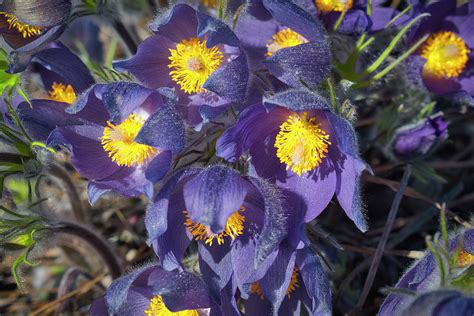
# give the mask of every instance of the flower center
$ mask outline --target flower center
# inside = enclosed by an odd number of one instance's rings
[[[292,115],[280,126],[280,130],[276,137],[274,145],[277,150],[275,155],[281,160],[279,162],[287,164],[287,170],[291,168],[291,170],[300,176],[304,173],[317,167],[328,152],[328,146],[332,143],[328,141],[329,136],[325,131],[320,128],[320,124],[315,124],[315,118],[307,118],[307,113],[304,112],[300,115]]]
[[[470,265],[474,264],[474,255],[471,254],[465,251],[461,251],[459,254],[457,261],[457,266],[462,267],[470,266]]]
[[[289,28],[280,31],[273,35],[271,40],[267,43],[267,51],[266,56],[270,57],[279,50],[283,48],[293,47],[308,42],[304,37]]]
[[[19,21],[17,17],[13,15],[8,13],[2,12],[1,14],[2,14],[7,18],[6,22],[9,24],[9,29],[15,29],[22,34],[23,38],[27,38],[39,35],[42,33],[43,29],[42,27],[34,26],[23,23]]]
[[[150,304],[148,309],[143,312],[147,316],[199,316],[199,312],[196,310],[185,310],[177,312],[173,312],[168,309],[164,303],[162,298],[160,295],[156,295],[158,296],[154,296],[150,301]]]
[[[169,72],[172,80],[179,84],[182,90],[187,93],[198,93],[204,90],[202,86],[213,72],[219,67],[222,62],[223,56],[222,52],[215,46],[209,49],[206,45],[206,40],[201,41],[197,38],[192,38],[188,40],[182,40],[176,47],[176,49],[170,49],[171,56],[170,54],[169,60],[172,62],[167,66],[173,70]]]
[[[286,296],[291,299],[291,293],[295,291],[300,286],[298,280],[299,269],[295,266],[291,277],[289,285],[286,291]],[[264,294],[262,290],[258,281],[253,283],[252,284],[250,288],[250,293],[255,294],[257,294],[263,301],[264,297]]]
[[[76,94],[72,86],[70,85],[65,86],[64,84],[54,82],[51,88],[52,90],[49,91],[49,95],[50,99],[56,101],[71,104],[76,100]]]
[[[158,150],[150,146],[134,142],[134,140],[144,123],[144,120],[135,114],[131,114],[128,118],[118,125],[114,125],[109,121],[107,122],[108,126],[105,127],[101,141],[103,148],[117,165],[131,167],[142,163],[158,152]]]
[[[470,51],[466,44],[462,39],[462,38],[451,32],[444,32],[446,31],[433,34],[427,39],[422,48],[421,53],[421,57],[425,58],[426,62],[423,67],[423,71],[439,78],[443,77],[448,78],[458,77],[465,68],[469,58]]]
[[[341,12],[346,11],[352,8],[353,6],[353,0],[315,0],[315,3],[317,7],[320,11],[324,13],[333,12]]]
[[[218,6],[218,0],[203,0],[201,1],[203,5],[209,8],[217,8]]]
[[[185,214],[186,219],[184,224],[187,228],[190,233],[194,236],[196,240],[205,240],[205,243],[211,246],[215,238],[217,241],[218,245],[222,245],[224,242],[224,237],[229,237],[233,240],[238,236],[242,235],[243,233],[245,218],[241,213],[245,211],[245,207],[241,207],[238,211],[234,212],[228,219],[225,226],[224,230],[220,233],[215,233],[211,231],[210,227],[191,221],[188,215],[187,211],[182,212]]]

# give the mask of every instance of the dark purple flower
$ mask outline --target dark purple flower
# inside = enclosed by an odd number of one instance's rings
[[[31,106],[28,102],[23,102],[19,105],[17,110],[19,118],[21,119],[28,133],[34,140],[45,141],[54,128],[70,125],[77,125],[81,123],[81,119],[80,115],[72,115],[65,112],[67,106],[75,102],[78,95],[82,93],[88,88],[93,85],[95,81],[87,68],[78,57],[66,48],[59,44],[54,47],[46,49],[34,55],[31,60],[31,65],[34,70],[39,73],[42,80],[45,98],[39,99],[35,99],[31,100]]]
[[[131,73],[146,86],[155,89],[161,87],[173,87],[178,91],[179,101],[190,124],[194,126],[200,123],[199,113],[204,119],[212,118],[208,114],[214,115],[223,111],[233,102],[242,103],[246,96],[249,73],[246,57],[241,51],[239,41],[229,27],[221,21],[197,11],[185,4],[177,4],[166,13],[158,15],[150,26],[154,34],[139,45],[137,54],[128,60],[115,62],[114,67],[119,70],[126,70]],[[202,107],[217,108],[213,111],[201,111]]]
[[[411,35],[410,43],[414,43],[424,36],[430,35],[421,47],[408,61],[407,68],[411,70],[407,74],[416,83],[422,82],[427,89],[437,94],[447,95],[473,103],[474,87],[474,61],[472,53],[474,46],[474,37],[471,27],[474,22],[474,3],[470,1],[457,9],[455,0],[443,0],[430,5],[424,10],[432,15],[428,18],[422,20],[415,32]]]
[[[415,262],[405,273],[396,284],[395,288],[412,291],[418,294],[420,294],[434,290],[440,287],[441,276],[439,267],[437,264],[436,258],[433,253],[427,252],[423,257]],[[453,256],[462,239],[462,247],[457,260],[456,265],[459,269],[459,274],[474,264],[474,229],[469,229],[457,235],[450,240],[449,245],[449,254]],[[388,295],[381,307],[379,311],[379,316],[387,316],[398,315],[415,300],[415,296],[406,294],[402,294],[397,291]],[[443,261],[443,265],[446,265],[445,269],[448,271],[447,263]]]
[[[265,269],[275,257],[280,242],[285,238],[287,230],[286,214],[282,207],[279,195],[273,187],[259,178],[243,177],[236,171],[228,167],[216,165],[204,169],[198,168],[185,169],[174,175],[162,188],[147,213],[145,222],[149,235],[149,241],[153,246],[164,268],[170,270],[181,267],[181,263],[185,251],[193,239],[198,241],[198,248],[201,272],[214,297],[218,298],[222,289],[234,278],[236,287],[241,288],[256,269]]]
[[[406,308],[398,315],[436,316],[465,315],[474,315],[474,298],[471,296],[467,296],[460,292],[452,290],[437,290],[420,295]]]
[[[176,95],[169,89],[152,90],[133,83],[119,82],[110,84],[96,84],[80,95],[75,103],[66,109],[67,113],[74,115],[81,122],[57,127],[47,139],[50,146],[64,145],[72,152],[72,164],[81,175],[89,180],[88,192],[90,202],[94,203],[102,194],[111,191],[130,197],[144,193],[150,197],[153,192],[153,184],[162,178],[170,168],[172,155],[181,151],[184,146],[184,125],[175,108]]]
[[[357,138],[353,127],[347,120],[332,112],[327,103],[322,97],[306,90],[288,90],[263,100],[265,105],[258,104],[250,107],[240,114],[238,122],[221,136],[216,145],[217,155],[233,162],[238,160],[247,150],[251,157],[251,162],[258,176],[275,181],[278,187],[295,193],[294,207],[305,212],[305,220],[308,222],[317,217],[327,206],[335,193],[340,204],[348,216],[360,230],[366,231],[367,225],[361,210],[361,202],[359,194],[359,177],[366,166],[359,156]]]
[[[406,160],[420,158],[428,154],[437,146],[442,142],[447,139],[448,135],[447,125],[441,113],[422,120],[414,124],[401,127],[395,131],[391,145],[394,154],[399,158]]]
[[[163,269],[158,265],[149,265],[135,270],[124,276],[116,280],[112,283],[104,296],[94,301],[89,312],[90,316],[98,316],[117,315],[121,316],[134,315],[170,315],[174,312],[181,312],[180,315],[196,316],[200,315],[199,311],[207,311],[211,306],[206,284],[199,278],[188,272],[168,271]]]
[[[304,306],[310,315],[332,315],[331,290],[328,279],[320,261],[316,254],[308,247],[296,250],[285,243],[281,243],[279,250],[278,255],[268,270],[263,276],[248,285],[248,297],[245,302],[246,315],[251,316],[278,314],[279,315],[301,315],[301,310]]]

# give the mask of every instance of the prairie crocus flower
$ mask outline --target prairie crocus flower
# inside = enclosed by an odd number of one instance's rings
[[[418,51],[410,59],[407,66],[409,76],[415,83],[420,83],[433,93],[452,96],[459,99],[474,102],[472,98],[474,94],[474,82],[472,73],[474,69],[472,54],[474,47],[474,40],[471,27],[474,20],[474,3],[470,1],[457,9],[455,0],[444,0],[429,5],[425,10],[432,15],[420,23],[416,31],[411,37],[411,42],[415,42],[425,35],[429,36]]]
[[[177,4],[166,13],[157,17],[150,27],[154,34],[139,45],[137,54],[128,60],[115,62],[114,67],[119,70],[127,70],[146,86],[155,89],[161,87],[168,87],[175,88],[180,98],[180,103],[190,125],[198,125],[203,118],[211,118],[223,111],[233,102],[243,102],[246,96],[247,84],[249,74],[246,57],[240,50],[240,42],[228,26],[221,21],[197,11],[185,4]]]
[[[359,193],[359,177],[366,166],[359,156],[357,138],[353,127],[347,120],[332,112],[326,101],[319,96],[305,90],[288,90],[264,100],[264,105],[258,104],[250,107],[240,114],[238,122],[221,136],[216,145],[217,155],[233,162],[238,160],[245,152],[249,152],[252,165],[259,176],[274,181],[277,186],[295,193],[298,198],[294,198],[292,205],[305,211],[305,221],[309,222],[318,216],[327,206],[335,193],[340,204],[348,216],[360,230],[366,231],[367,225],[361,210],[361,203]]]
[[[34,55],[31,61],[31,66],[39,73],[42,80],[44,91],[44,98],[31,100],[31,105],[26,102],[22,102],[18,107],[18,116],[23,122],[28,132],[33,139],[41,141],[45,141],[53,129],[59,126],[76,125],[80,124],[81,120],[80,115],[73,115],[69,114],[65,111],[68,106],[76,101],[77,96],[93,85],[95,81],[87,68],[78,57],[69,50],[61,45],[46,49]]]
[[[423,294],[417,297],[407,308],[402,311],[399,315],[435,316],[456,315],[474,315],[474,297],[466,295],[461,292],[450,290],[438,290]]]
[[[429,252],[424,256],[413,264],[402,276],[394,288],[412,291],[419,295],[440,288],[441,276],[440,269],[437,263],[437,259],[433,253]],[[469,229],[453,237],[449,242],[449,246],[448,253],[452,257],[462,242],[460,251],[455,263],[456,273],[459,275],[474,264],[474,229]],[[379,311],[380,316],[404,315],[403,310],[409,306],[416,298],[412,295],[408,295],[394,292],[388,295],[381,307]],[[449,270],[446,262],[443,263],[447,272]]]
[[[104,296],[94,301],[88,315],[95,316],[120,315],[166,315],[189,316],[197,316],[201,315],[200,311],[204,312],[209,309],[211,305],[206,285],[200,278],[188,272],[168,271],[163,269],[158,265],[150,265],[135,270],[124,276],[116,280],[112,283]]]
[[[239,18],[236,28],[236,33],[250,56],[252,68],[259,69],[264,66],[279,80],[292,87],[299,87],[306,85],[313,87],[318,87],[329,71],[331,60],[331,55],[326,32],[321,24],[308,13],[298,6],[290,1],[276,0],[263,0],[260,6],[274,18],[270,20],[260,20],[250,14],[243,15]],[[254,32],[256,28],[260,32]]]
[[[298,250],[293,249],[285,243],[281,243],[278,255],[264,276],[248,285],[248,297],[245,302],[246,315],[252,316],[263,315],[286,315],[301,315],[301,309],[305,308],[310,315],[332,315],[331,298],[331,290],[328,279],[320,261],[320,260],[308,246]]]
[[[437,114],[437,115],[424,119],[414,124],[401,127],[395,131],[391,144],[391,148],[394,154],[399,158],[406,160],[421,158],[429,153],[448,137],[448,126],[441,114]]]
[[[184,146],[184,125],[175,108],[175,94],[168,89],[152,90],[133,83],[120,82],[109,84],[96,84],[78,97],[77,101],[65,111],[80,119],[79,124],[56,127],[48,138],[48,144],[52,146],[63,145],[72,152],[72,164],[81,175],[89,180],[88,192],[91,204],[103,194],[112,191],[130,197],[144,193],[151,197],[153,189],[153,184],[164,176],[170,167],[172,155],[178,153]]]
[[[200,268],[204,279],[209,286],[214,297],[219,297],[221,291],[229,282],[232,277],[240,289],[259,265],[270,264],[277,252],[279,243],[286,236],[286,215],[282,207],[278,194],[273,187],[261,179],[252,177],[243,177],[236,171],[228,167],[216,165],[203,169],[199,168],[185,169],[174,175],[162,188],[147,213],[145,221],[149,236],[149,240],[165,269],[170,270],[180,267],[185,252],[192,240],[197,241],[200,260]]]
[[[58,38],[64,30],[67,23],[70,17],[72,5],[70,0],[5,0],[0,6],[0,33],[8,44],[15,49],[11,55],[12,63],[8,71],[13,73],[23,71],[28,64],[32,54],[37,52]]]

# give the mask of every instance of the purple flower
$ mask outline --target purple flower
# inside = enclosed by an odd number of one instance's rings
[[[447,129],[448,125],[444,120],[441,113],[434,116],[422,120],[414,124],[401,127],[395,131],[391,145],[394,154],[398,157],[405,160],[420,158],[428,154],[438,145],[442,142],[447,139],[448,133]]]
[[[430,35],[419,50],[409,59],[407,67],[409,70],[408,74],[412,81],[423,84],[428,90],[437,94],[448,95],[473,103],[472,97],[474,93],[474,65],[472,51],[474,47],[474,37],[471,27],[474,22],[474,2],[469,2],[456,9],[456,0],[443,0],[429,5],[425,10],[432,15],[421,22],[409,41],[413,43],[426,35]]]
[[[17,111],[19,117],[22,121],[28,133],[34,140],[45,141],[54,128],[70,125],[77,125],[81,123],[81,119],[80,115],[67,114],[65,111],[67,106],[75,102],[78,95],[82,93],[88,88],[93,85],[95,81],[87,68],[78,57],[66,48],[60,44],[55,47],[46,49],[34,55],[31,60],[31,65],[33,69],[39,73],[43,84],[45,97],[42,99],[37,99],[31,100],[31,105],[26,102],[22,102],[18,107]]]
[[[474,315],[474,298],[457,291],[451,290],[438,290],[423,294],[417,297],[407,308],[402,311],[399,315],[435,316],[464,315]]]
[[[396,284],[395,288],[413,291],[417,294],[421,294],[439,288],[441,279],[440,270],[433,253],[429,252],[420,259],[415,262],[405,273]],[[455,265],[461,270],[457,273],[464,271],[474,263],[474,229],[469,229],[457,235],[449,241],[449,253],[452,257],[462,239],[462,247]],[[379,316],[384,316],[401,315],[401,312],[411,304],[415,300],[415,296],[397,293],[388,294],[379,311]],[[443,265],[446,265],[445,269],[448,271],[447,263],[443,261]]]
[[[197,241],[200,267],[204,279],[209,286],[213,296],[218,300],[221,291],[233,278],[236,287],[241,288],[257,268],[263,270],[270,264],[278,251],[278,245],[286,237],[287,227],[286,214],[282,206],[278,192],[266,182],[258,178],[243,177],[235,170],[225,166],[215,165],[204,169],[194,168],[182,170],[174,175],[162,188],[147,213],[145,222],[149,235],[149,239],[164,268],[168,270],[180,268],[184,253],[193,239]]]
[[[71,15],[72,5],[70,0],[4,0],[0,7],[0,33],[8,44],[15,49],[10,56],[12,63],[8,71],[12,73],[23,71],[28,64],[32,54],[36,53],[58,38],[64,30],[67,23]]]
[[[217,19],[196,11],[188,5],[182,4],[176,4],[167,13],[158,15],[150,27],[154,34],[139,45],[137,54],[128,60],[115,62],[114,67],[119,70],[127,70],[146,86],[155,89],[161,87],[173,87],[178,91],[179,101],[182,106],[188,122],[194,126],[200,124],[202,120],[214,117],[223,111],[234,102],[240,103],[245,100],[249,74],[246,57],[240,50],[240,44],[238,39],[227,25]]]
[[[135,270],[124,276],[116,280],[112,283],[104,296],[94,301],[89,312],[90,316],[124,315],[166,315],[179,312],[183,315],[196,316],[200,315],[199,311],[209,309],[211,305],[206,285],[201,279],[188,272],[168,271],[163,269],[158,265],[149,265]]]
[[[263,0],[260,5],[261,11],[270,13],[273,19],[261,20],[252,15],[252,11],[248,14],[241,15],[236,26],[236,33],[244,46],[249,57],[251,68],[257,70],[264,66],[276,77],[287,85],[294,87],[309,86],[314,88],[318,87],[329,71],[331,62],[331,55],[326,32],[321,24],[314,18],[300,7],[290,1],[276,0]],[[255,33],[255,29],[260,30]]]
[[[327,103],[322,97],[306,90],[288,90],[263,100],[265,105],[258,104],[250,107],[240,114],[238,122],[221,136],[216,145],[217,155],[233,162],[238,160],[247,150],[251,157],[251,162],[258,175],[275,182],[277,186],[297,195],[291,198],[294,208],[304,210],[307,223],[317,217],[327,206],[335,193],[340,204],[348,216],[360,230],[366,231],[367,225],[361,210],[361,202],[359,194],[359,177],[366,166],[359,156],[357,139],[354,129],[348,121],[332,112]]]
[[[88,192],[90,202],[94,203],[102,194],[111,191],[130,197],[144,193],[151,197],[153,190],[153,184],[162,178],[170,168],[172,155],[181,151],[184,146],[184,125],[175,108],[175,94],[168,89],[152,90],[133,83],[119,82],[110,84],[96,84],[80,95],[77,101],[66,110],[70,114],[74,114],[81,122],[58,127],[49,136],[48,142],[50,146],[64,145],[72,152],[72,164],[81,175],[89,180]]]

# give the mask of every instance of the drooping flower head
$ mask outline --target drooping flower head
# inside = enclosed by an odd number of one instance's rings
[[[470,315],[474,314],[474,297],[466,295],[461,292],[453,290],[438,290],[422,294],[416,298],[413,302],[397,315],[441,316],[448,315]]]
[[[249,73],[246,58],[239,48],[240,44],[238,39],[227,25],[217,19],[196,11],[186,4],[177,4],[166,13],[158,16],[150,27],[154,34],[139,45],[137,54],[128,60],[115,62],[114,67],[120,70],[126,70],[133,74],[137,79],[150,88],[169,87],[174,87],[180,97],[180,103],[184,105],[187,118],[191,125],[196,125],[202,120],[199,115],[205,118],[211,117],[222,111],[233,102],[243,102],[245,98]]]
[[[425,35],[429,36],[419,49],[409,61],[408,65],[410,77],[415,81],[425,86],[428,90],[437,94],[448,95],[471,101],[474,94],[474,88],[472,51],[474,47],[474,40],[472,34],[471,26],[474,20],[474,3],[469,2],[458,8],[456,6],[456,1],[450,0],[443,0],[429,5],[425,10],[432,15],[421,22],[416,31],[411,38],[411,42],[415,42]]]
[[[214,296],[219,297],[221,291],[233,276],[236,286],[242,287],[257,267],[264,270],[263,262],[268,266],[276,255],[279,242],[287,235],[286,217],[278,195],[273,187],[259,178],[243,177],[236,171],[228,167],[216,165],[204,169],[198,168],[186,169],[179,172],[164,185],[158,194],[154,203],[147,212],[146,225],[149,235],[149,241],[153,246],[164,268],[170,270],[180,267],[185,251],[192,240],[197,240],[201,272],[205,280],[209,285]]]
[[[293,203],[306,212],[305,221],[310,221],[319,215],[327,206],[335,193],[340,204],[348,216],[360,230],[365,231],[367,227],[362,213],[359,192],[359,176],[366,167],[359,157],[357,140],[354,129],[347,120],[332,112],[326,101],[320,96],[304,90],[288,90],[264,100],[264,105],[258,104],[250,107],[240,114],[238,122],[221,136],[216,145],[217,155],[233,162],[238,160],[244,153],[249,152],[252,164],[257,174],[275,182],[277,186],[293,192],[298,196]]]
[[[49,146],[64,145],[71,151],[73,166],[81,175],[89,180],[88,193],[92,203],[104,193],[112,191],[128,196],[136,196],[143,193],[151,196],[154,183],[162,178],[170,167],[172,155],[178,153],[184,146],[184,125],[175,108],[176,97],[170,89],[152,90],[133,83],[120,82],[109,84],[96,84],[81,95],[75,103],[66,110],[69,114],[73,114],[81,119],[79,123],[56,127],[48,139]]]
[[[430,252],[424,256],[413,264],[402,276],[394,288],[412,291],[419,295],[426,293],[430,291],[440,289],[441,277],[440,267],[438,266],[436,256]],[[460,275],[474,265],[474,230],[470,229],[456,235],[450,240],[448,249],[450,257],[453,258],[459,247],[461,247],[454,265],[456,275]],[[382,316],[403,315],[403,310],[409,306],[415,300],[416,296],[395,292],[388,295],[381,307],[378,314]],[[444,270],[448,271],[448,263],[443,261]]]
[[[208,310],[211,306],[206,284],[199,278],[188,272],[170,271],[163,270],[160,265],[149,265],[135,270],[124,276],[116,280],[112,283],[104,296],[94,301],[89,312],[90,316],[127,315],[145,315],[149,316],[160,315],[191,316],[199,316],[201,312]]]

